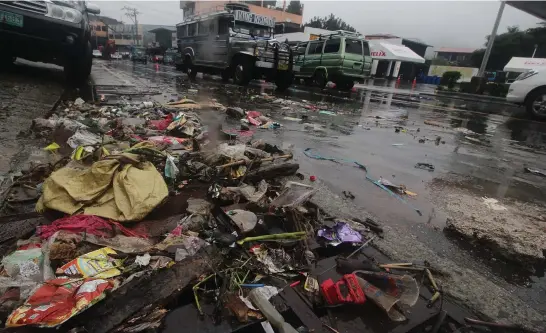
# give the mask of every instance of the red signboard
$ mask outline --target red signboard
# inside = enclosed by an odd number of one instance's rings
[[[383,51],[372,51],[371,54],[372,57],[382,57],[386,56],[386,53]]]

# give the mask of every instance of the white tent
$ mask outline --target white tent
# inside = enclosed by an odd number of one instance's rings
[[[506,72],[526,72],[530,70],[537,69],[546,69],[546,58],[530,58],[516,57],[512,57],[506,65],[503,70]]]
[[[407,47],[402,45],[397,45],[384,42],[380,42],[371,40],[373,41],[369,41],[370,49],[370,53],[373,59],[382,60],[397,61],[419,63],[424,63],[426,60]]]

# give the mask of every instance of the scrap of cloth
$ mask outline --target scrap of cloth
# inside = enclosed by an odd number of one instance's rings
[[[138,155],[125,153],[121,155],[111,156],[95,163],[87,169],[77,169],[66,167],[52,173],[43,186],[43,193],[36,206],[36,211],[41,212],[48,208],[70,214],[82,213],[88,215],[94,215],[121,222],[141,220],[168,196],[168,188],[163,178],[151,162],[138,162]]]

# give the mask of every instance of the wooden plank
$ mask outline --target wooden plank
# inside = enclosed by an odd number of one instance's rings
[[[156,271],[127,283],[110,294],[103,300],[70,321],[65,327],[83,327],[88,333],[105,333],[113,329],[145,306],[152,304],[158,305],[177,296],[200,276],[209,273],[218,262],[218,257],[201,254],[180,261],[170,268]]]

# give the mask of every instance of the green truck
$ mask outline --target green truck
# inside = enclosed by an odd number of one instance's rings
[[[321,88],[325,87],[328,81],[333,81],[338,89],[345,90],[351,90],[355,82],[363,82],[364,78],[368,77],[370,73],[372,61],[368,42],[359,34],[345,31],[338,31],[328,35],[321,35],[316,39],[301,43],[296,46],[296,64],[301,70],[296,74],[296,78],[303,79],[308,85],[315,84]]]
[[[274,35],[275,22],[274,18],[256,14],[249,11],[248,6],[240,3],[229,3],[219,10],[209,13],[187,17],[184,22],[177,24],[177,43],[181,58],[176,63],[176,68],[187,73],[190,79],[194,79],[198,72],[209,74],[220,74],[223,80],[227,81],[232,78],[236,84],[246,85],[253,79],[265,79],[276,84],[278,90],[285,90],[291,85],[298,67],[294,65],[294,55],[289,45],[275,40]]]

